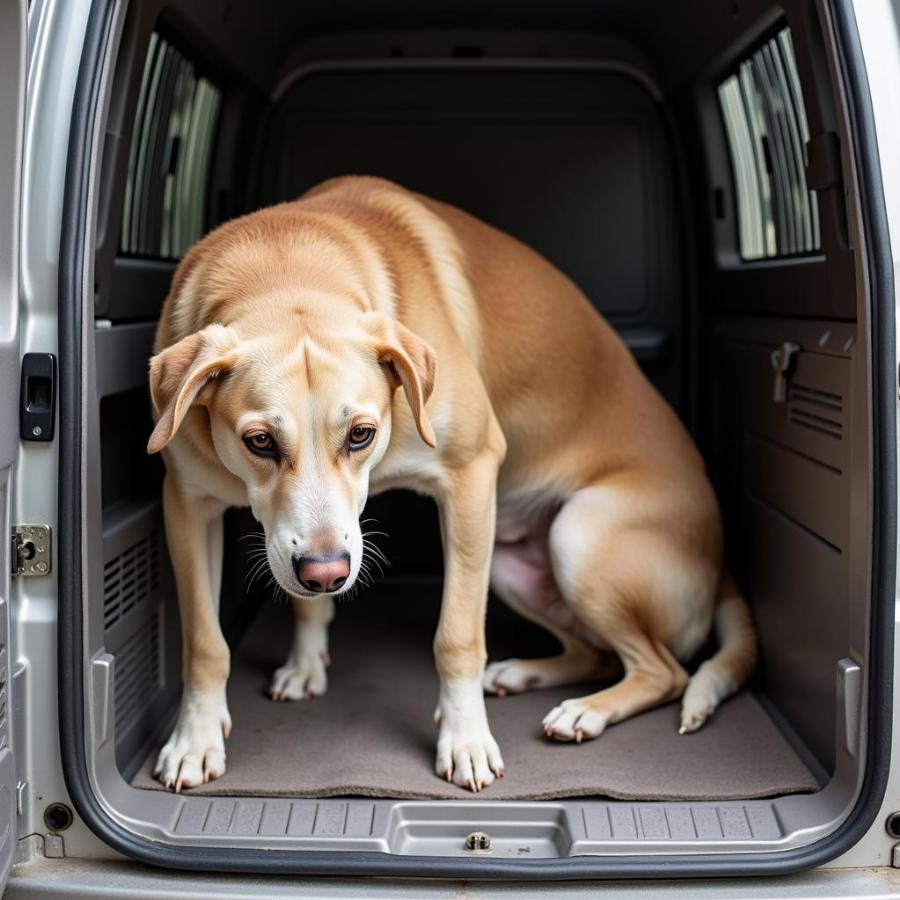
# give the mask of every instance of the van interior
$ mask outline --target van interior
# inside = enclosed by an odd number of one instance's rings
[[[754,851],[793,848],[833,831],[850,808],[864,778],[872,528],[869,316],[848,205],[846,141],[821,18],[812,0],[656,3],[616,0],[380,2],[134,0],[129,6],[110,80],[98,202],[92,329],[84,350],[91,377],[84,439],[88,464],[84,664],[88,689],[86,748],[91,786],[109,815],[140,837],[169,846],[352,850],[411,856],[472,856],[468,833],[489,832],[493,857],[532,860],[589,854]],[[178,608],[161,517],[162,462],[144,450],[152,426],[146,374],[158,314],[179,257],[210,227],[244,212],[298,196],[327,177],[374,174],[460,206],[532,245],[572,278],[614,327],[698,441],[723,508],[728,563],[749,599],[759,632],[760,660],[752,683],[694,735],[677,734],[677,703],[641,715],[580,746],[551,743],[540,734],[540,718],[561,699],[586,692],[584,685],[488,699],[488,715],[507,762],[508,776],[476,797],[434,776],[431,714],[437,689],[430,648],[441,592],[442,551],[432,502],[402,491],[372,498],[366,510],[389,564],[374,586],[337,605],[327,694],[314,700],[275,704],[266,691],[289,646],[293,615],[265,578],[247,579],[256,525],[246,510],[228,512],[221,617],[234,656],[228,693],[234,725],[225,777],[180,795],[165,791],[152,777],[152,763],[173,722],[181,688]],[[490,659],[553,653],[554,640],[492,599],[487,617]]]

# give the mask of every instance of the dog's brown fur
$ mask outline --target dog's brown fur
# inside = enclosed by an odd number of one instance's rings
[[[166,458],[165,514],[182,611],[186,692],[178,725],[157,766],[162,779],[181,788],[225,771],[221,731],[231,726],[223,696],[229,658],[216,616],[223,508],[250,504],[265,526],[273,572],[288,592],[302,595],[272,537],[312,489],[307,472],[315,464],[321,500],[330,510],[311,532],[299,518],[292,539],[323,553],[338,545],[369,492],[407,486],[433,496],[439,505],[445,551],[445,590],[434,650],[441,683],[437,772],[476,790],[502,772],[502,759],[487,724],[480,687],[498,693],[584,680],[625,667],[616,685],[552,709],[543,722],[547,735],[565,741],[597,736],[608,725],[684,693],[682,731],[698,728],[721,700],[744,683],[755,663],[755,637],[745,602],[723,570],[719,511],[698,453],[678,419],[647,381],[621,341],[570,280],[525,245],[457,209],[378,179],[353,177],[326,182],[299,199],[231,221],[197,243],[179,266],[159,324],[150,380],[158,423],[148,446]],[[492,587],[509,604],[557,635],[564,652],[547,660],[511,660],[485,668],[484,616],[489,574]],[[272,694],[287,700],[324,691],[330,598],[296,598],[297,640],[287,666],[276,674]],[[367,455],[345,453],[325,411],[346,403],[349,390],[377,435]],[[241,416],[270,407],[278,410],[286,453],[276,468],[244,451],[239,430],[272,428],[262,413],[249,425]],[[722,650],[690,679],[681,664],[705,641],[715,618]]]

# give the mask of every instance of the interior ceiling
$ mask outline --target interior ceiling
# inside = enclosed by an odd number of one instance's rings
[[[668,93],[675,90],[712,61],[758,21],[773,4],[767,0],[556,0],[545,2],[530,0],[449,0],[430,2],[415,0],[255,0],[172,0],[165,13],[191,30],[193,38],[204,42],[212,59],[223,59],[264,91],[275,83],[285,60],[308,39],[328,33],[373,30],[439,30],[572,31],[611,35],[628,40],[652,59],[662,86]]]

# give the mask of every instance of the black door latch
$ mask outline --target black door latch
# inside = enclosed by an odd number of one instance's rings
[[[23,441],[47,442],[53,440],[55,417],[57,369],[56,358],[52,353],[28,353],[23,356],[22,365],[20,395],[20,436]]]

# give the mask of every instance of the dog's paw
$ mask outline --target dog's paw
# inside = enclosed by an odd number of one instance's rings
[[[476,679],[459,679],[442,686],[438,710],[434,716],[440,727],[437,748],[435,771],[441,777],[474,792],[482,790],[504,774],[504,766],[500,750],[489,729],[480,682]]]
[[[293,653],[284,667],[277,669],[273,675],[270,687],[270,695],[273,700],[284,701],[307,699],[324,694],[327,687],[326,667],[330,661],[324,652],[312,652],[296,657]]]
[[[708,679],[694,677],[689,683],[688,687],[683,696],[680,720],[679,734],[693,733],[702,727],[716,709],[724,692],[719,690],[717,684]]]
[[[538,667],[534,665],[534,661],[515,659],[510,659],[503,661],[492,663],[486,667],[483,678],[483,688],[485,692],[501,696],[511,693],[519,693],[541,686],[541,675]]]
[[[177,722],[169,739],[158,755],[153,774],[168,788],[179,792],[184,788],[190,788],[222,776],[226,769],[224,742],[230,732],[231,721],[223,691],[219,694],[192,692],[185,690]]]
[[[585,739],[597,738],[604,731],[608,721],[607,714],[593,708],[581,699],[570,699],[553,708],[544,718],[542,724],[545,736],[561,741],[574,741],[578,743]]]
[[[691,733],[696,731],[702,727],[713,712],[712,707],[707,707],[700,709],[693,710],[683,709],[682,711],[678,733],[682,735]]]

